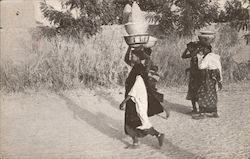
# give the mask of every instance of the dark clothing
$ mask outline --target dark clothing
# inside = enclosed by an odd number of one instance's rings
[[[152,60],[150,59],[146,59],[145,62],[145,67],[147,74],[153,65],[154,65]]]
[[[137,64],[135,65],[134,65],[128,77],[125,82],[125,98],[126,98],[129,92],[133,86],[135,82],[136,78],[137,75],[141,75],[143,79],[147,90],[148,98],[148,113],[149,117],[159,113],[163,112],[163,108],[159,101],[157,99],[153,94],[153,92],[150,88],[149,86],[149,82],[147,74],[145,71],[145,67],[141,64]]]
[[[218,69],[214,70],[211,70],[205,69],[200,71],[202,71],[202,80],[200,88],[199,87],[197,98],[198,96],[198,102],[201,114],[202,113],[208,113],[217,112],[217,105],[218,99],[217,95],[216,86],[217,82],[220,81],[220,73]]]
[[[160,93],[152,90],[151,91],[148,87],[148,116],[150,117],[152,116],[163,112],[163,107],[160,102],[162,101],[163,103],[163,94]]]
[[[151,89],[151,94],[158,100],[156,101],[162,102],[160,103],[164,102],[164,94],[158,92],[157,90],[153,89],[152,91]]]
[[[186,98],[188,100],[198,101],[197,100],[197,92],[199,88],[201,85],[201,70],[199,70],[198,65],[198,59],[196,55],[194,56],[192,56],[190,62],[190,73],[189,77],[188,92]]]
[[[128,95],[135,82],[136,78],[137,75],[141,75],[143,79],[146,86],[148,97],[148,116],[152,116],[159,113],[163,112],[163,108],[160,103],[154,96],[152,96],[149,89],[147,89],[148,85],[148,78],[146,73],[145,68],[142,64],[135,64],[130,72],[128,77],[125,82],[125,99]],[[131,136],[132,137],[143,137],[147,135],[148,134],[154,134],[158,131],[156,131],[152,128],[153,129],[143,130],[137,129],[137,127],[142,125],[140,118],[138,116],[135,104],[131,99],[127,101],[125,111],[125,133]]]
[[[145,86],[147,82],[148,83],[147,77],[146,76],[148,75],[146,75],[144,66],[141,64],[135,64],[132,68],[132,69],[129,74],[125,82],[125,98],[126,98],[129,92],[133,86],[135,82],[137,76],[140,75],[141,75],[145,83]]]
[[[148,91],[151,96],[153,96],[153,98],[156,98],[152,101],[157,100],[160,102],[163,102],[164,98],[164,95],[163,94],[158,92],[156,86],[157,83],[159,79],[155,79],[154,77],[159,78],[159,74],[157,73],[158,69],[159,68],[155,65],[154,65],[152,60],[151,59],[147,59],[145,62],[146,74],[147,72],[148,78],[148,86],[147,86],[149,91]],[[157,105],[159,105],[158,103]]]

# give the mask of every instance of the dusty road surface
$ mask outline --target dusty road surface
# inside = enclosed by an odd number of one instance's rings
[[[141,139],[141,146],[135,150],[130,147],[131,139],[125,135],[123,130],[124,112],[119,110],[118,107],[123,98],[124,94],[123,88],[119,88],[106,90],[87,90],[81,89],[57,93],[42,91],[37,92],[31,91],[26,91],[26,93],[8,94],[1,94],[1,159],[112,159],[176,159],[248,159],[250,156],[250,90],[249,83],[225,87],[219,94],[219,106],[218,106],[220,118],[206,118],[202,120],[193,120],[188,113],[191,109],[190,102],[185,100],[186,92],[186,88],[182,89],[171,88],[162,90],[165,95],[165,105],[171,109],[171,116],[166,120],[164,113],[150,118],[155,128],[165,133],[165,139],[163,147],[159,148],[156,138],[151,136]]]

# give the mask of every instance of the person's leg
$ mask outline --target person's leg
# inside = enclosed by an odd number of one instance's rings
[[[138,137],[132,137],[133,142],[133,146],[139,146],[139,141]]]
[[[196,100],[192,99],[191,101],[193,109],[194,110],[191,112],[196,113],[198,112],[197,109],[196,104]]]
[[[205,110],[204,112],[205,108],[201,107],[199,107],[199,112],[196,113],[198,114],[194,114],[193,113],[192,118],[198,120],[206,118],[205,117]]]
[[[204,88],[206,88],[206,84],[205,81],[203,86],[202,84],[197,92],[197,101],[199,109],[198,114],[193,115],[192,118],[197,120],[202,119],[204,119],[206,117],[205,114],[206,110],[205,110],[207,105],[207,101],[206,99],[208,98],[207,93],[207,89]]]
[[[163,144],[164,139],[165,135],[164,134],[159,132],[155,129],[152,127],[149,129],[145,130],[146,133],[156,137],[158,141],[160,146],[164,145]]]
[[[211,117],[215,118],[219,118],[219,116],[217,112],[213,112]]]
[[[163,110],[164,110],[166,115],[166,119],[168,119],[170,115],[170,107],[165,103],[163,103],[162,108],[163,106]]]
[[[217,112],[217,108],[213,108],[207,112],[209,113],[207,114],[211,114],[206,116],[210,117],[215,118],[216,118],[220,117],[219,116]]]
[[[147,134],[143,135],[144,132],[141,130],[136,129],[132,128],[127,125],[125,126],[126,130],[126,134],[132,138],[132,146],[136,147],[139,146],[139,137],[142,137],[146,135]]]
[[[216,118],[220,117],[219,116],[217,112],[217,109],[218,99],[216,87],[216,83],[214,82],[209,95],[211,96],[211,100],[209,101],[210,107],[211,107],[209,111],[210,111],[212,115],[211,117]]]
[[[164,109],[166,114],[166,119],[168,119],[170,115],[170,110],[166,108]]]
[[[157,136],[161,133],[159,132],[155,129],[152,127],[149,129],[143,130],[146,131],[144,132],[153,136]]]

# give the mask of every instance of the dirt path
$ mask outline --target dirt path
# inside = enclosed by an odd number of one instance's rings
[[[209,118],[201,120],[193,120],[188,113],[191,108],[189,102],[185,100],[185,89],[169,89],[163,90],[166,98],[165,104],[171,108],[171,115],[168,120],[164,119],[164,113],[151,118],[152,122],[157,129],[165,133],[166,137],[163,147],[160,149],[156,139],[150,136],[142,139],[140,148],[136,149],[131,149],[128,144],[132,141],[123,133],[123,124],[124,112],[119,110],[118,106],[123,97],[123,89],[104,90],[89,91],[91,90],[77,90],[59,93],[58,94],[41,91],[36,93],[32,92],[8,95],[1,95],[1,155],[3,159],[76,159],[135,159],[139,158],[156,159],[198,159],[202,158],[211,159],[248,159],[250,156],[250,88],[241,85],[240,89],[237,85],[235,87],[225,88],[219,95],[219,110],[220,118],[216,119]]]

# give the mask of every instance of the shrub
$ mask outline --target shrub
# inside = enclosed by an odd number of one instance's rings
[[[90,39],[85,39],[77,40],[61,36],[57,36],[50,38],[43,37],[30,40],[27,45],[24,45],[26,51],[30,56],[24,56],[24,62],[17,64],[13,60],[1,61],[0,70],[1,79],[0,82],[2,90],[11,91],[21,91],[27,88],[37,89],[42,88],[53,90],[71,89],[77,87],[88,87],[103,86],[108,87],[117,85],[123,85],[130,69],[123,60],[127,47],[122,36],[124,35],[124,30],[122,26],[113,26],[111,27],[104,27],[101,33],[96,35]],[[182,60],[181,55],[191,38],[177,37],[171,37],[159,40],[157,45],[153,49],[152,58],[155,64],[158,65],[161,78],[160,83],[161,86],[178,86],[186,84],[188,80],[188,76],[183,72],[189,65],[189,60]],[[241,49],[246,47],[245,43],[238,40],[234,45],[229,45],[230,41],[225,40],[225,36],[220,36],[224,38],[223,41],[219,38],[215,43],[213,48],[217,53],[221,55],[223,68],[223,76],[225,81],[234,82],[250,79],[250,64],[246,62],[235,62],[233,57],[239,55]]]

